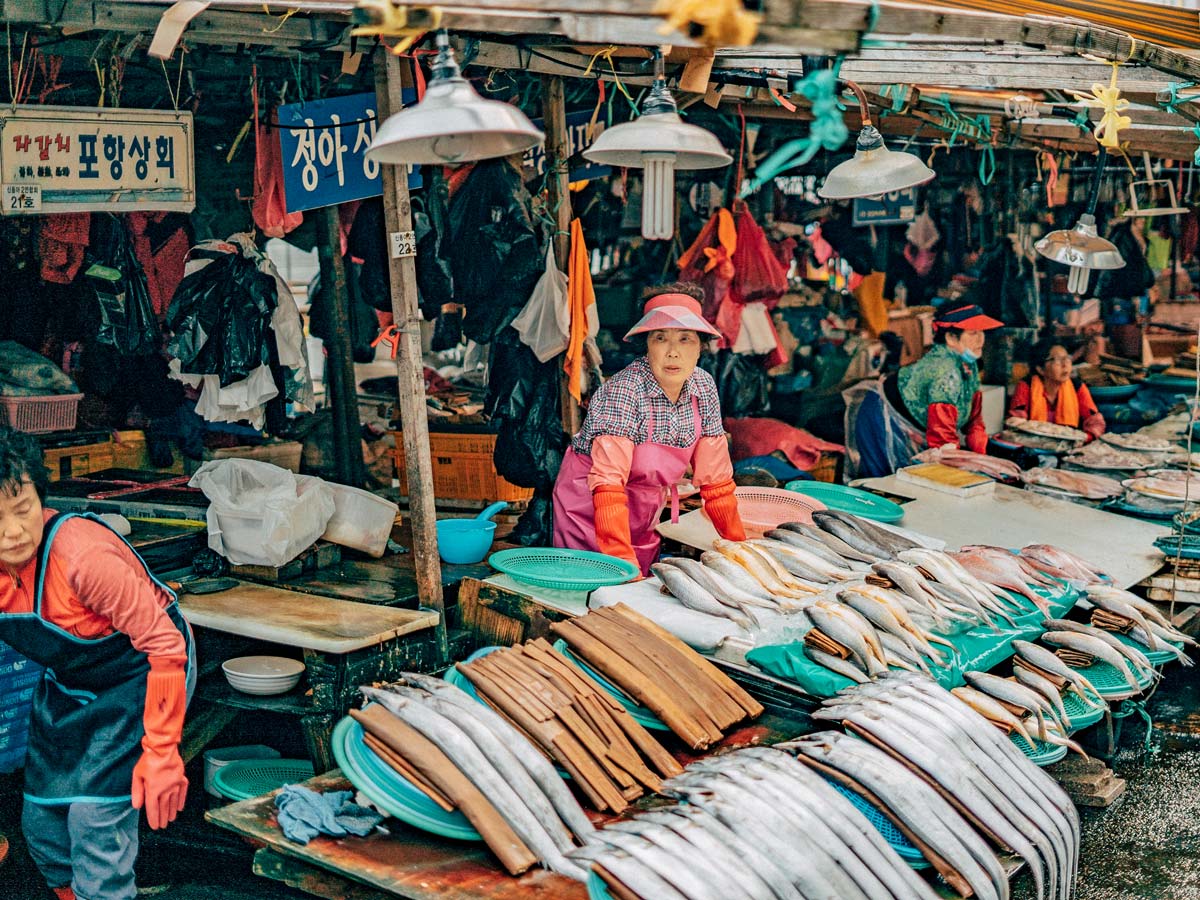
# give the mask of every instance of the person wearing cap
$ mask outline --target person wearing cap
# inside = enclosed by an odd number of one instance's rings
[[[983,418],[978,365],[985,339],[984,332],[1004,325],[972,304],[952,304],[940,310],[934,322],[934,346],[920,359],[864,389],[847,391],[846,440],[857,477],[884,476],[909,463],[913,455],[924,449],[952,445],[985,454],[988,440]],[[861,397],[852,399],[849,395],[857,390]]]
[[[566,454],[554,488],[554,546],[603,552],[635,563],[645,576],[658,555],[660,541],[655,528],[669,499],[674,517],[678,512],[676,487],[690,469],[709,518],[720,535],[730,540],[746,539],[734,494],[733,469],[724,433],[717,386],[711,375],[697,367],[703,341],[720,333],[701,316],[701,289],[691,284],[677,284],[650,290],[643,316],[624,337],[644,350],[645,354],[607,381],[593,396],[585,421]]]
[[[1032,347],[1030,359],[1033,370],[1028,377],[1018,382],[1009,406],[1009,416],[1036,421],[1044,421],[1079,429],[1086,433],[1090,442],[1106,432],[1106,423],[1091,395],[1089,388],[1072,374],[1073,364],[1072,358],[1063,345],[1051,339],[1043,339]]]

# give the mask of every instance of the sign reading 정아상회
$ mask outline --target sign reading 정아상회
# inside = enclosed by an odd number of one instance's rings
[[[278,108],[279,134],[287,212],[292,213],[382,195],[382,182],[379,163],[365,157],[377,128],[376,94],[368,92],[284,105]],[[410,190],[421,186],[420,172],[409,167],[408,183]],[[405,106],[416,101],[415,90],[403,89],[402,101]]]
[[[105,211],[109,212],[163,210],[189,212],[195,207],[192,113],[174,111],[17,105],[0,108],[0,214],[9,215]]]

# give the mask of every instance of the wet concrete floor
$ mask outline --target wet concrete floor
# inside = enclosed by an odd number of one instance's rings
[[[1200,668],[1187,670],[1171,665],[1165,681],[1146,706],[1154,722],[1149,752],[1144,749],[1145,724],[1135,715],[1123,721],[1113,767],[1128,782],[1125,794],[1106,810],[1081,809],[1084,839],[1076,900],[1200,900]],[[139,867],[140,897],[179,900],[311,900],[311,896],[250,874],[253,847],[203,822],[204,795],[196,792],[179,822],[163,833],[144,833]],[[0,831],[13,843],[7,863],[0,867],[0,900],[51,900],[27,855],[19,830],[19,780],[15,775],[0,777]],[[1014,883],[1013,900],[1035,900],[1031,879],[1022,873]],[[195,786],[202,783],[202,773],[189,773]]]

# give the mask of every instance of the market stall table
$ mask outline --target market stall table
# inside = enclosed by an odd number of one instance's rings
[[[1163,526],[1052,498],[1046,495],[997,484],[993,493],[963,499],[896,479],[894,475],[857,482],[857,486],[882,491],[890,495],[914,498],[903,505],[905,515],[899,526],[945,540],[950,550],[977,543],[1016,549],[1032,543],[1051,543],[1095,564],[1112,576],[1117,587],[1127,588],[1158,572],[1163,563],[1163,554],[1153,547],[1154,540],[1170,531]]]

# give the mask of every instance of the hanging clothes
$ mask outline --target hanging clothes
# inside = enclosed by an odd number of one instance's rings
[[[90,213],[65,213],[46,216],[42,220],[38,238],[38,256],[41,261],[41,275],[44,280],[60,284],[70,284],[76,277],[82,265],[89,242],[91,218]]]
[[[709,322],[714,320],[730,289],[735,272],[732,259],[737,245],[736,225],[730,212],[722,207],[713,214],[690,246],[678,260],[681,281],[697,283],[704,291],[702,314]]]
[[[594,366],[599,366],[599,351],[595,344],[595,338],[599,329],[599,321],[590,269],[590,260],[579,219],[573,219],[570,228],[570,248],[568,274],[568,306],[570,313],[569,338],[564,365],[568,380],[568,391],[577,403],[581,400],[583,391],[582,380],[585,365],[591,362]]]
[[[255,225],[268,237],[280,238],[296,228],[303,222],[303,212],[288,213],[284,188],[282,162],[278,130],[269,126],[260,120],[257,76],[252,85],[252,94],[255,142],[254,195],[252,206],[252,215]],[[278,125],[277,113],[273,108],[269,117],[273,124]]]

